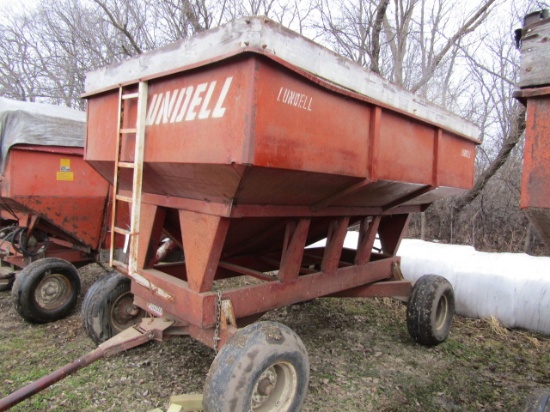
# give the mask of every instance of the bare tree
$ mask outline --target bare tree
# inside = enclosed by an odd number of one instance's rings
[[[163,0],[157,3],[157,9],[158,21],[163,23],[157,25],[162,27],[164,36],[170,41],[189,37],[196,33],[212,28],[214,23],[214,15],[204,0],[195,1],[183,0]],[[220,3],[221,7],[221,14],[223,14],[226,1]],[[219,19],[216,25],[220,24]]]
[[[38,100],[75,107],[83,108],[83,102],[79,98],[82,91],[86,71],[114,62],[129,54],[123,40],[90,4],[74,0],[64,0],[59,2],[42,2],[36,8],[12,13],[0,25],[0,30],[6,40],[0,44],[0,90],[3,95],[16,99],[34,101]]]
[[[487,17],[491,9],[496,0],[485,0],[472,14],[467,20],[460,24],[452,35],[440,48],[435,45],[436,35],[442,25],[442,18],[449,11],[445,9],[445,5],[442,1],[437,4],[437,13],[434,14],[433,27],[432,33],[429,37],[429,45],[428,50],[422,47],[422,75],[409,90],[416,92],[427,84],[445,57],[448,56],[451,50],[458,45],[460,40],[480,26]],[[423,25],[421,24],[421,32],[423,35]],[[422,40],[426,37],[422,35]]]
[[[380,74],[394,83],[425,96],[430,97],[429,87],[433,84],[437,86],[437,91],[430,94],[440,96],[445,86],[441,80],[450,81],[455,60],[460,52],[460,44],[482,24],[490,13],[496,0],[486,0],[472,9],[460,8],[464,13],[463,17],[457,11],[456,2],[447,0],[343,0],[337,7],[329,0],[318,0],[316,7],[320,20],[314,26],[320,39],[339,53]],[[444,96],[450,97],[446,90]]]
[[[390,0],[381,0],[377,7],[373,24],[372,29],[372,45],[371,49],[370,56],[371,61],[370,66],[371,71],[380,74],[380,68],[379,63],[381,46],[380,48],[380,37],[387,8]]]
[[[4,18],[0,22],[0,95],[21,100],[43,101],[81,108],[86,104],[78,97],[82,93],[86,72],[189,36],[245,15],[264,15],[317,41],[399,85],[454,111],[480,125],[484,142],[476,159],[478,179],[473,191],[463,198],[438,203],[428,210],[429,221],[426,230],[429,236],[439,236],[447,241],[460,239],[481,245],[498,244],[501,240],[492,227],[507,235],[509,248],[529,244],[534,248],[525,218],[517,205],[521,164],[521,130],[523,126],[521,107],[511,97],[516,79],[518,54],[513,49],[511,32],[527,11],[546,4],[530,0],[482,0],[477,4],[470,3],[459,6],[451,0],[289,0],[62,0],[54,2],[43,0],[36,7],[23,11],[0,11]]]
[[[8,17],[0,27],[0,34],[3,40],[0,44],[1,49],[0,56],[0,90],[4,96],[18,100],[23,100],[34,101],[36,98],[37,90],[40,86],[39,73],[36,67],[32,64],[33,58],[33,54],[32,45],[26,40],[26,25],[18,24],[14,24],[13,20]]]
[[[441,236],[441,240],[469,243],[486,250],[526,251],[530,253],[544,253],[542,242],[531,229],[529,221],[519,207],[519,201],[523,143],[522,133],[525,128],[525,108],[511,96],[515,89],[519,70],[519,54],[515,49],[512,34],[526,12],[531,10],[526,3],[519,10],[516,4],[511,4],[509,9],[500,9],[498,15],[493,15],[488,25],[479,34],[479,41],[461,47],[462,61],[467,62],[466,75],[462,81],[465,92],[462,98],[469,102],[463,109],[467,116],[481,126],[484,141],[478,152],[476,160],[477,177],[473,189],[458,198],[439,202],[428,209],[428,236]]]
[[[340,54],[366,67],[370,64],[371,56],[377,55],[373,62],[374,67],[378,68],[378,60],[380,53],[380,35],[383,18],[389,1],[383,0],[378,3],[374,0],[344,1],[337,7],[329,0],[317,0],[316,10],[319,15],[319,22],[313,24],[313,29],[317,31],[319,39]]]

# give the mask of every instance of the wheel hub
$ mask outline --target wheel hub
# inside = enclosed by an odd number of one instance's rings
[[[125,293],[119,297],[113,305],[111,313],[111,321],[117,330],[123,330],[132,325],[138,320],[142,310],[138,307],[133,304],[133,295],[130,293]]]
[[[65,276],[58,274],[47,274],[39,284],[36,289],[35,296],[36,303],[40,306],[48,310],[52,310],[63,305],[69,297],[71,288],[68,280]]]
[[[59,288],[54,284],[49,283],[47,286],[43,291],[43,296],[46,297],[50,297],[58,293],[59,292]]]
[[[297,377],[296,372],[292,365],[285,362],[281,362],[273,365],[268,368],[260,375],[255,386],[252,394],[251,411],[257,412],[270,411],[286,411],[288,408],[288,404],[294,396],[297,383]]]
[[[269,396],[273,390],[276,384],[277,378],[276,372],[274,370],[272,366],[266,370],[261,376],[257,386],[257,392],[259,396]]]

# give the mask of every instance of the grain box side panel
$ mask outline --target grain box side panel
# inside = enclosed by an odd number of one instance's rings
[[[386,110],[382,113],[378,154],[378,169],[377,173],[378,179],[432,185],[433,175],[435,129],[430,126],[417,120],[410,118]]]
[[[246,58],[229,61],[222,65],[207,66],[198,70],[182,73],[150,82],[147,121],[145,162],[150,163],[211,164],[241,164],[247,161],[246,156],[252,119],[249,115],[251,95],[254,89],[251,60]]]
[[[259,66],[257,121],[255,130],[254,165],[285,169],[360,177],[366,177],[369,140],[371,106],[367,104],[328,90],[282,67],[263,60]]]
[[[44,218],[71,235],[93,248],[97,248],[108,187],[108,183],[85,162],[82,156],[26,150],[11,149],[6,171],[5,180],[10,182],[10,189],[9,198],[33,213]]]
[[[118,107],[118,89],[113,91],[93,96],[88,99],[87,120],[87,130],[85,158],[91,160],[100,161],[113,160],[116,146]]]
[[[521,207],[544,208],[550,208],[550,121],[548,121],[548,114],[550,111],[550,96],[543,96],[535,98],[528,99],[527,112],[526,139],[524,151],[524,159],[522,177]]]
[[[114,167],[113,163],[116,145],[118,109],[118,90],[114,90],[109,92],[92,96],[88,100],[86,131],[86,142],[84,158],[108,181],[112,181]]]
[[[457,136],[453,134],[443,132],[439,154],[437,183],[440,186],[468,189],[472,187],[474,179],[474,167],[476,152],[476,144],[469,140]]]

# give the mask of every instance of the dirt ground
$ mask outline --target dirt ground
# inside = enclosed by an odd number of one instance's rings
[[[408,334],[405,322],[405,307],[402,303],[386,299],[369,300],[320,299],[271,312],[262,318],[285,323],[300,336],[308,350],[311,372],[308,395],[302,411],[520,411],[530,394],[550,389],[550,338],[523,331],[513,331],[502,328],[495,322],[456,317],[450,338],[436,348],[427,348],[414,344]],[[114,357],[97,362],[14,407],[14,411],[146,411],[159,407],[167,410],[170,395],[186,393],[201,393],[204,380],[215,354],[212,350],[189,338],[183,337],[160,343],[153,342]],[[0,348],[3,355],[0,359],[0,396],[5,395],[92,350],[94,346],[82,327],[79,308],[69,317],[55,323],[35,325],[24,322],[13,309],[12,298],[8,292],[0,292]],[[81,270],[84,292],[103,273],[100,267],[93,265]]]

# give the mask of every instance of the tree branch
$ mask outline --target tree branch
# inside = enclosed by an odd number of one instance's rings
[[[128,30],[126,26],[117,21],[115,17],[108,8],[106,4],[99,0],[93,0],[106,14],[114,27],[121,31],[121,32],[128,40],[138,55],[143,52],[141,48],[132,34]],[[130,57],[133,54],[125,48],[124,48]]]
[[[507,161],[512,151],[516,146],[520,139],[525,129],[525,108],[522,106],[512,121],[512,126],[510,129],[509,133],[496,158],[492,161],[490,165],[481,175],[474,184],[473,188],[464,195],[457,199],[454,206],[455,213],[459,213],[461,211],[469,204],[475,200],[481,193],[490,179],[492,178]]]
[[[379,62],[380,52],[380,35],[383,27],[383,23],[387,8],[390,0],[381,0],[379,5],[377,9],[375,20],[372,29],[372,42],[371,59],[370,70],[376,73],[380,74]]]
[[[429,70],[426,70],[421,79],[409,90],[414,93],[421,89],[432,77],[435,70],[439,65],[444,57],[449,51],[458,41],[458,40],[476,29],[483,21],[487,15],[488,8],[497,0],[488,0],[469,20],[465,22],[463,26],[452,36],[441,50],[433,58]]]

